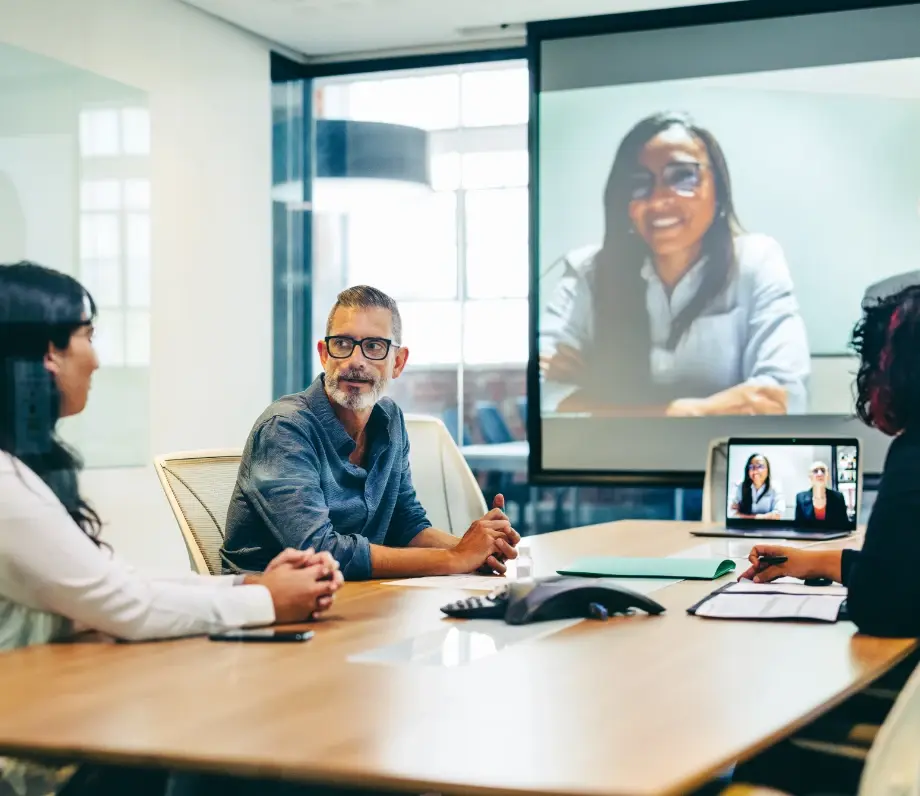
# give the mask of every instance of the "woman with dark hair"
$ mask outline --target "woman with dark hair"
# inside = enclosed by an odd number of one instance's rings
[[[216,577],[193,575],[171,579],[149,578],[121,563],[99,538],[100,519],[80,495],[78,480],[79,459],[56,435],[57,420],[80,413],[86,406],[91,379],[98,363],[92,344],[95,304],[83,287],[71,277],[30,263],[0,266],[0,651],[67,638],[76,627],[94,629],[125,640],[169,638],[284,622],[306,621],[328,610],[343,579],[329,554],[287,550],[276,558],[265,574]],[[31,783],[29,793],[75,792],[74,768],[58,769],[0,758],[0,793],[15,780]],[[85,791],[101,784],[98,778],[87,783]]]
[[[799,525],[822,523],[834,528],[846,528],[850,522],[844,495],[828,486],[830,474],[828,465],[821,461],[814,461],[810,467],[809,476],[811,484],[810,488],[796,494],[795,522]]]
[[[920,535],[915,528],[920,512],[920,283],[865,303],[863,316],[853,332],[852,345],[861,360],[856,379],[857,392],[856,411],[865,424],[895,438],[887,455],[877,496],[867,526],[862,550],[811,551],[768,545],[757,546],[750,552],[752,566],[743,575],[764,583],[785,575],[800,578],[828,578],[848,585],[847,613],[863,633],[882,636],[920,636],[920,580],[916,576],[916,561],[920,560]],[[759,571],[757,565],[758,555],[786,555],[787,562]]]
[[[782,518],[786,505],[782,493],[776,485],[771,483],[771,473],[769,460],[762,454],[754,453],[746,461],[743,479],[738,485],[730,506],[731,516],[744,519],[777,520]]]
[[[914,273],[911,286],[904,287],[905,276],[871,287],[863,304],[863,316],[853,332],[852,345],[860,359],[856,382],[856,411],[862,422],[894,438],[888,451],[877,496],[867,524],[862,550],[811,550],[773,545],[757,545],[750,553],[751,566],[741,577],[765,583],[786,576],[798,578],[827,578],[848,586],[847,613],[862,634],[887,637],[920,637],[920,580],[917,576],[917,563],[920,559],[920,532],[916,526],[920,511],[920,273]],[[782,743],[736,769],[735,780],[760,783],[792,792],[856,793],[862,762],[835,755],[809,753],[793,743]],[[878,724],[885,717],[876,715],[867,720],[862,703],[847,704],[820,720],[821,725],[804,730],[805,737],[820,738],[823,724],[835,728],[833,741],[848,736],[848,727],[857,724]],[[899,689],[917,664],[916,653],[881,683],[882,688]],[[760,569],[759,556],[786,556],[785,563]]]
[[[641,120],[620,143],[604,192],[605,234],[602,247],[583,249],[562,259],[565,271],[540,324],[540,360],[545,408],[549,411],[649,408],[677,416],[806,412],[810,356],[806,333],[782,250],[775,240],[761,234],[744,234],[736,216],[727,162],[716,138],[683,113],[660,113]]]

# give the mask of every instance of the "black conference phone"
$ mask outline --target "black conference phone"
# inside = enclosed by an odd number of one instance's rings
[[[623,614],[637,608],[654,615],[663,613],[666,608],[650,598],[627,589],[592,578],[555,576],[541,579],[504,584],[486,596],[476,596],[460,600],[442,607],[441,611],[451,617],[462,618],[503,618],[508,624],[517,625],[540,621],[582,617],[605,619],[612,614]]]

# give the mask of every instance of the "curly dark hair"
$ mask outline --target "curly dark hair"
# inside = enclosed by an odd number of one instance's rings
[[[851,346],[861,359],[856,378],[856,413],[864,423],[892,436],[920,423],[920,285],[912,285],[888,296],[864,302],[863,315],[852,333]]]

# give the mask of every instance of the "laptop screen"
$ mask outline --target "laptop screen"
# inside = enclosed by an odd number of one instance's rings
[[[799,527],[810,530],[853,530],[857,522],[860,484],[859,441],[855,439],[770,438],[750,439],[732,438],[728,442],[726,508],[727,526],[749,528],[756,526]]]

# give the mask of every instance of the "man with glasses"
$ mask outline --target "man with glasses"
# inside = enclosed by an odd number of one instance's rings
[[[504,572],[504,561],[515,557],[519,537],[498,505],[471,526],[461,539],[431,526],[414,490],[409,465],[409,442],[402,411],[385,393],[391,379],[400,377],[410,352],[403,346],[400,313],[394,300],[374,287],[356,286],[341,292],[329,315],[324,339],[317,343],[323,372],[304,392],[284,397],[272,404],[257,421],[246,444],[228,514],[222,557],[227,571],[260,571],[286,547],[329,552],[339,563],[346,580],[471,573],[475,571]]]

